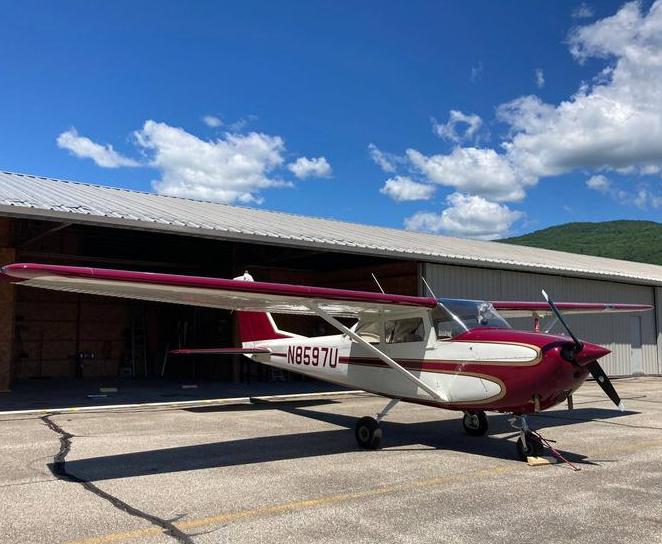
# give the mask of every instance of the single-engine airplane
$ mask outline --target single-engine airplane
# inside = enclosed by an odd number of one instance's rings
[[[381,421],[399,400],[464,412],[463,427],[468,435],[483,436],[488,428],[486,410],[513,414],[513,426],[520,431],[516,449],[521,459],[542,453],[543,443],[527,426],[526,416],[564,402],[591,374],[612,401],[622,409],[620,398],[597,361],[610,352],[606,348],[577,339],[560,313],[635,312],[653,309],[648,305],[588,303],[554,303],[543,290],[546,302],[486,301],[439,298],[418,296],[408,296],[253,281],[248,272],[235,280],[81,267],[17,263],[1,268],[8,280],[31,287],[223,309],[236,310],[242,348],[194,349],[174,350],[181,354],[242,354],[260,363],[392,399],[376,417],[361,417],[356,424],[355,435],[359,446],[370,449],[380,448],[382,437]],[[306,337],[279,330],[270,313],[317,315],[340,332],[333,336]],[[550,315],[566,329],[568,337],[541,332],[540,318]],[[534,331],[513,330],[503,316],[533,316]],[[354,326],[346,326],[338,318],[356,318]]]

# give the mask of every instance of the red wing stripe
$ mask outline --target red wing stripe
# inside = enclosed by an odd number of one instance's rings
[[[626,312],[645,311],[652,310],[653,306],[640,304],[626,304],[594,303],[559,302],[555,304],[560,310],[573,311],[601,312],[618,311]],[[497,311],[550,311],[549,305],[545,302],[513,301],[493,301],[492,304]]]

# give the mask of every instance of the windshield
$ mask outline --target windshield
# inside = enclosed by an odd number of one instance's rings
[[[500,328],[511,328],[507,321],[499,315],[490,302],[473,300],[453,299],[438,299],[440,303],[432,312],[433,325],[438,338],[452,338],[465,331],[458,320],[464,324],[467,330],[481,327]],[[457,319],[453,318],[448,312],[452,312]]]

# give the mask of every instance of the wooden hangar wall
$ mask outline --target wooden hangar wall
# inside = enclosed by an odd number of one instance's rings
[[[545,289],[555,301],[634,303],[655,305],[657,292],[657,301],[662,300],[662,289],[632,284],[576,278],[562,276],[450,265],[424,264],[422,274],[439,297],[450,297],[501,300],[542,300],[541,290]],[[614,376],[626,376],[644,374],[662,374],[660,344],[662,332],[656,329],[662,321],[662,307],[656,305],[656,311],[632,314],[607,314],[583,316],[568,316],[567,321],[577,335],[611,349],[612,353],[603,359],[605,372]],[[521,318],[511,321],[515,327],[526,329],[532,327],[532,319]],[[557,324],[551,332],[562,332]],[[418,286],[423,294],[424,286]]]
[[[161,374],[166,349],[184,345],[192,347],[233,346],[235,333],[231,313],[224,311],[33,289],[1,283],[0,302],[4,305],[0,324],[0,390],[6,389],[11,382],[43,377],[157,376]],[[414,263],[314,250],[229,242],[176,235],[81,225],[66,225],[44,221],[0,218],[0,264],[23,261],[224,277],[233,277],[247,270],[258,280],[377,291],[370,273],[375,273],[386,290],[402,294],[416,294],[418,289],[418,266]],[[167,360],[166,377],[224,380],[239,379],[239,357],[229,360],[198,357]],[[304,334],[331,333],[324,322],[290,316],[275,316],[280,327]],[[254,372],[265,372],[260,365]]]

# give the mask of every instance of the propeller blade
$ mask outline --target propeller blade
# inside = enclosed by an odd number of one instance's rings
[[[619,396],[605,372],[596,360],[586,366],[593,377],[607,395],[621,411],[624,411],[624,406]],[[584,345],[574,334],[565,321],[555,304],[548,295],[545,290],[542,290],[542,294],[545,299],[558,320],[564,327],[575,344],[573,359],[583,351]],[[609,351],[601,348],[604,353],[594,350],[589,355],[601,357]]]
[[[593,377],[607,395],[618,407],[622,411],[624,411],[624,406],[619,396],[608,377],[597,361],[595,361],[586,366]]]
[[[542,290],[542,294],[545,299],[546,300],[555,316],[565,329],[574,342],[576,347],[576,351],[580,351],[583,347],[582,343],[574,334],[564,319],[562,315],[558,309],[555,304],[548,295],[545,290]]]

